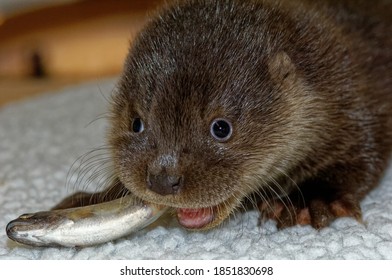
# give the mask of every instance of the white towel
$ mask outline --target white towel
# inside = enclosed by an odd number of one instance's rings
[[[47,210],[66,196],[72,193],[76,189],[65,187],[67,174],[71,166],[77,158],[95,147],[105,144],[106,119],[100,119],[101,114],[107,111],[108,104],[106,100],[115,84],[114,80],[92,83],[66,89],[61,92],[0,108],[0,259],[392,259],[392,168],[388,172],[379,187],[368,195],[362,203],[364,225],[350,218],[339,218],[328,227],[319,231],[307,226],[297,226],[278,231],[274,222],[269,221],[261,226],[258,221],[258,212],[239,213],[219,227],[207,232],[191,232],[180,228],[174,218],[169,216],[146,229],[121,239],[98,246],[80,249],[68,248],[37,248],[18,245],[7,238],[5,231],[6,224],[23,213]],[[99,182],[99,178],[89,184],[88,190],[93,191]],[[73,170],[78,170],[77,164]]]

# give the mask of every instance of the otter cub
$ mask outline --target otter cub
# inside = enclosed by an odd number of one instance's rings
[[[360,201],[379,181],[388,162],[392,145],[392,36],[392,1],[262,0],[258,1],[228,0],[190,0],[176,3],[166,8],[147,24],[130,49],[111,109],[111,128],[108,134],[117,180],[108,190],[91,196],[98,202],[128,192],[146,201],[174,207],[180,225],[190,229],[206,229],[216,226],[247,201],[258,204],[263,216],[276,219],[280,227],[298,224],[310,224],[317,228],[327,226],[335,217],[350,216],[361,219]],[[78,193],[76,203],[81,204],[91,198],[89,194]],[[71,206],[69,202],[58,207]]]

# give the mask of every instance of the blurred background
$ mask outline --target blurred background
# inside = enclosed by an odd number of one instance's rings
[[[114,76],[120,73],[130,42],[146,20],[163,1],[159,0],[17,0],[0,0],[0,106],[50,91],[55,91],[67,85]]]

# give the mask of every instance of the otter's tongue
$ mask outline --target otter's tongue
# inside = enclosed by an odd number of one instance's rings
[[[188,209],[186,208],[178,208],[177,211],[178,220],[181,225],[187,228],[196,229],[202,228],[213,220],[213,208]]]

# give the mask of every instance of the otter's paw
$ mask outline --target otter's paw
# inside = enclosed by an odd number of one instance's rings
[[[362,223],[362,216],[358,200],[349,195],[345,195],[331,201],[320,198],[316,198],[307,200],[306,203],[295,203],[296,200],[287,198],[279,200],[269,201],[264,201],[259,204],[259,208],[261,212],[261,220],[272,219],[277,221],[277,225],[279,228],[283,228],[296,225],[312,225],[315,229],[320,229],[329,225],[334,219],[341,217],[352,217]]]
[[[293,226],[297,224],[302,225],[307,225],[311,223],[311,220],[309,210],[307,207],[303,208],[297,206],[293,204],[289,204],[285,201],[277,200],[272,201],[264,201],[259,204],[259,208],[261,216],[262,223],[268,219],[276,220],[278,228],[283,228]]]

